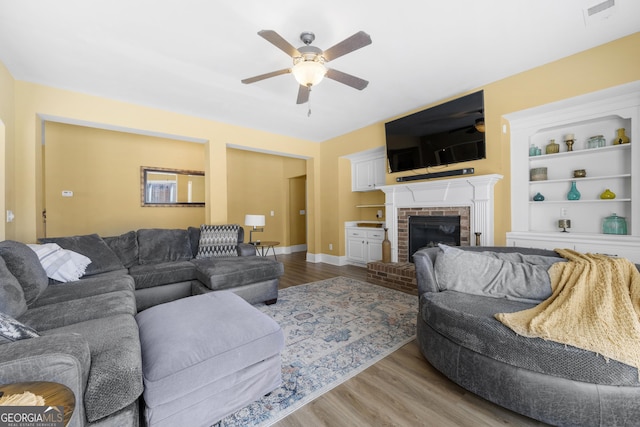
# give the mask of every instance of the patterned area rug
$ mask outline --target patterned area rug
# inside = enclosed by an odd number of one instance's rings
[[[273,317],[284,330],[286,346],[282,354],[282,386],[269,395],[222,420],[219,426],[269,426],[375,363],[415,338],[418,297],[383,287],[343,277],[325,280],[280,290],[277,304],[269,306],[262,305],[256,307]]]

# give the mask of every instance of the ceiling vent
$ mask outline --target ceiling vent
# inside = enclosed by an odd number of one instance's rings
[[[613,15],[616,8],[616,0],[607,0],[602,2],[595,4],[590,7],[583,9],[584,18],[586,26],[600,22],[605,21]]]

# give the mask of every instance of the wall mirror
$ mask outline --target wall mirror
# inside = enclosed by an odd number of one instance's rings
[[[205,187],[204,172],[200,171],[184,170],[141,166],[141,202],[142,206],[155,206],[168,207],[172,206],[183,207],[187,206],[192,207],[205,206]]]

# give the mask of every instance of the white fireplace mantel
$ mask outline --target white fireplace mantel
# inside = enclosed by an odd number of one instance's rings
[[[377,188],[385,193],[386,224],[391,245],[393,262],[398,262],[398,209],[407,208],[466,206],[470,207],[470,236],[477,232],[481,233],[483,245],[493,245],[494,237],[493,217],[494,205],[494,186],[504,176],[497,174],[484,175],[425,182],[410,182],[378,187]]]

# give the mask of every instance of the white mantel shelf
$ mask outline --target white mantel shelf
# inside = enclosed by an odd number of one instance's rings
[[[392,248],[392,261],[397,262],[398,258],[398,244],[397,240],[398,220],[398,209],[418,207],[453,207],[468,206],[470,210],[470,236],[477,232],[482,233],[483,245],[493,245],[494,237],[493,216],[494,194],[494,185],[504,177],[498,174],[483,175],[423,182],[410,182],[378,187],[377,188],[385,193],[386,224],[389,230],[389,238]]]

